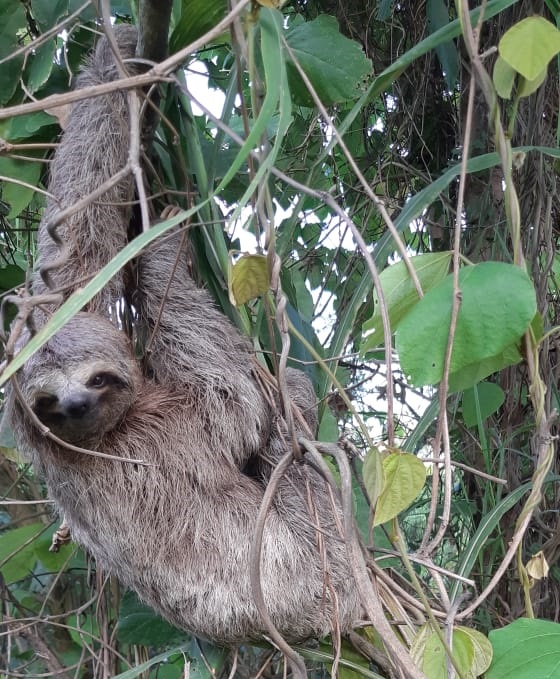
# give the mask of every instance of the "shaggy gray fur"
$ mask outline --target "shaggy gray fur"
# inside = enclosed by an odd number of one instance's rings
[[[79,445],[131,459],[144,459],[150,466],[114,462],[69,451],[42,437],[18,403],[13,407],[11,421],[19,445],[30,454],[36,467],[44,474],[50,494],[70,526],[73,538],[168,620],[196,634],[219,643],[239,643],[268,633],[254,604],[249,577],[251,545],[258,513],[272,465],[289,449],[283,426],[255,379],[254,360],[249,343],[213,305],[207,292],[196,287],[188,275],[184,256],[172,275],[180,235],[158,241],[141,257],[138,270],[138,310],[149,334],[157,322],[154,341],[143,369],[134,356],[126,336],[101,314],[107,308],[97,305],[97,313],[80,313],[43,347],[17,374],[26,400],[52,431]],[[266,520],[261,568],[264,597],[274,623],[289,641],[327,634],[333,628],[348,631],[360,615],[360,604],[339,532],[340,509],[332,504],[325,482],[307,465],[293,465],[281,483]],[[127,158],[126,108],[121,94],[90,100],[75,107],[54,165],[50,188],[64,207],[105,181]],[[64,227],[65,238],[72,243],[70,259],[53,276],[61,285],[99,268],[125,243],[128,211],[104,202],[78,212]],[[288,371],[289,392],[314,431],[316,426],[314,395],[309,381],[298,371]],[[106,41],[102,40],[79,82],[117,77]],[[46,262],[59,255],[44,232],[44,221],[40,233],[41,261]],[[132,195],[130,180],[115,189],[110,200],[117,201]],[[131,30],[117,31],[121,49],[133,46]],[[123,291],[119,279],[101,299],[114,301]],[[49,202],[46,220],[56,213],[55,204]],[[171,277],[170,289],[164,300],[166,284]]]
[[[126,91],[115,91],[110,94],[80,101],[73,106],[58,148],[50,167],[49,191],[53,197],[48,199],[38,235],[38,248],[41,267],[52,264],[56,261],[64,261],[49,273],[49,287],[62,291],[64,300],[72,293],[78,283],[82,286],[122,249],[127,241],[127,229],[122,227],[130,221],[134,185],[129,176],[114,185],[96,201],[90,203],[86,208],[76,211],[61,224],[55,227],[55,234],[60,240],[62,251],[47,229],[60,211],[71,207],[125,167],[128,161],[129,139],[129,119]],[[112,81],[117,77],[114,55],[104,38],[77,78],[76,87],[83,88]],[[108,305],[123,296],[123,272],[114,277],[103,290],[89,305],[89,310],[104,313]],[[137,34],[133,26],[120,26],[115,34],[123,58],[134,58]],[[34,283],[34,294],[47,292],[48,288],[40,276],[36,275]],[[99,223],[105,226],[101,233],[98,228]]]

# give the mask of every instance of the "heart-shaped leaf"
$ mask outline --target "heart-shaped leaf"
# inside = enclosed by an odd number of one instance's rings
[[[458,276],[461,298],[451,358],[450,376],[466,370],[468,375],[476,375],[476,381],[469,383],[463,374],[461,388],[466,388],[479,381],[495,370],[502,367],[506,359],[515,362],[515,358],[508,349],[516,345],[534,317],[536,310],[536,300],[534,288],[525,271],[513,265],[499,262],[487,262],[463,268]],[[453,279],[451,274],[440,284],[428,292],[412,309],[401,322],[396,333],[396,344],[402,368],[414,385],[436,384],[443,376],[444,360],[448,340],[453,298]],[[484,366],[483,375],[478,369]],[[493,357],[497,357],[495,361],[487,361]]]
[[[385,483],[376,505],[374,521],[374,525],[379,525],[388,521],[396,516],[413,502],[420,492],[425,482],[427,470],[423,462],[414,455],[396,450],[383,458],[383,468],[385,475]]]

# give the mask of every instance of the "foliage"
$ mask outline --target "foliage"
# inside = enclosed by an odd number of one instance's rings
[[[491,632],[490,636],[494,649],[494,658],[487,675],[488,679],[497,679],[508,676],[512,679],[523,679],[529,676],[554,676],[558,666],[558,635],[560,631],[559,625],[546,620],[533,620],[521,618],[502,629]]]
[[[476,265],[462,268],[457,279],[461,294],[460,305],[456,321],[456,335],[449,364],[449,387],[454,390],[469,388],[487,376],[510,364],[519,362],[521,357],[517,347],[536,312],[535,290],[527,274],[516,266],[498,262],[483,262]],[[396,345],[402,365],[412,384],[422,385],[439,383],[443,377],[453,302],[453,276],[448,276],[442,283],[430,290],[403,319],[396,330]]]
[[[558,431],[553,412],[559,408],[557,342],[560,259],[558,253],[558,70],[560,7],[552,0],[540,16],[526,16],[525,5],[514,0],[493,0],[467,17],[467,3],[395,3],[385,0],[337,2],[254,3],[242,20],[213,29],[228,13],[225,0],[174,1],[170,30],[171,55],[181,52],[173,81],[161,85],[161,118],[145,173],[155,208],[178,202],[186,211],[141,234],[63,306],[0,375],[2,383],[120,269],[160,234],[187,218],[200,226],[193,237],[198,273],[224,311],[251,336],[262,362],[272,368],[287,343],[274,312],[286,308],[281,320],[290,329],[289,358],[313,379],[320,405],[320,440],[333,442],[341,432],[351,459],[353,513],[365,543],[385,616],[398,630],[399,655],[390,654],[386,630],[366,626],[354,641],[361,654],[343,644],[340,656],[331,644],[299,647],[312,676],[389,677],[396,662],[409,677],[408,655],[426,677],[507,677],[550,676],[557,658],[558,617],[554,603],[560,595],[557,463],[552,442]],[[7,653],[2,653],[2,676],[209,677],[283,674],[283,658],[269,648],[247,645],[234,656],[171,627],[97,569],[92,592],[92,566],[85,555],[67,546],[55,555],[47,549],[55,529],[40,481],[12,448],[2,448],[0,495],[9,499],[0,515],[0,560]],[[59,106],[82,59],[94,42],[95,6],[60,0],[0,0],[0,288],[9,303],[14,289],[27,281],[35,259],[34,231],[43,207],[48,162],[65,114]],[[190,72],[203,64],[213,100],[222,103],[218,116],[198,101]],[[117,21],[136,21],[139,9],[135,4],[112,2]],[[525,567],[533,555],[547,566],[537,571]],[[7,303],[3,321],[6,331],[15,312]],[[337,473],[345,481],[343,462],[337,457]],[[469,26],[483,21],[475,36]]]

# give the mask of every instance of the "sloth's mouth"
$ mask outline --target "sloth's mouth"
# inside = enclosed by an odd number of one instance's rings
[[[38,409],[33,410],[43,424],[56,436],[67,442],[76,444],[90,439],[98,433],[98,430],[93,431],[82,416],[71,416],[56,411],[42,412]]]
[[[64,414],[53,412],[55,413],[49,413],[45,415],[41,415],[37,413],[40,419],[46,424],[54,424],[61,425],[69,420]]]

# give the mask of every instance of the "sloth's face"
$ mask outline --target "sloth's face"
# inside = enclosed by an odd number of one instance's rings
[[[38,385],[31,397],[31,407],[40,420],[57,436],[70,443],[77,443],[98,438],[115,428],[132,404],[134,395],[129,385],[105,364],[96,362],[92,364],[85,363],[68,370],[50,371],[47,380]]]
[[[131,352],[127,338],[105,318],[89,314],[79,314],[34,355],[23,369],[24,397],[35,414],[55,435],[68,442],[78,444],[98,440],[120,423],[135,400],[141,378],[137,363]]]

